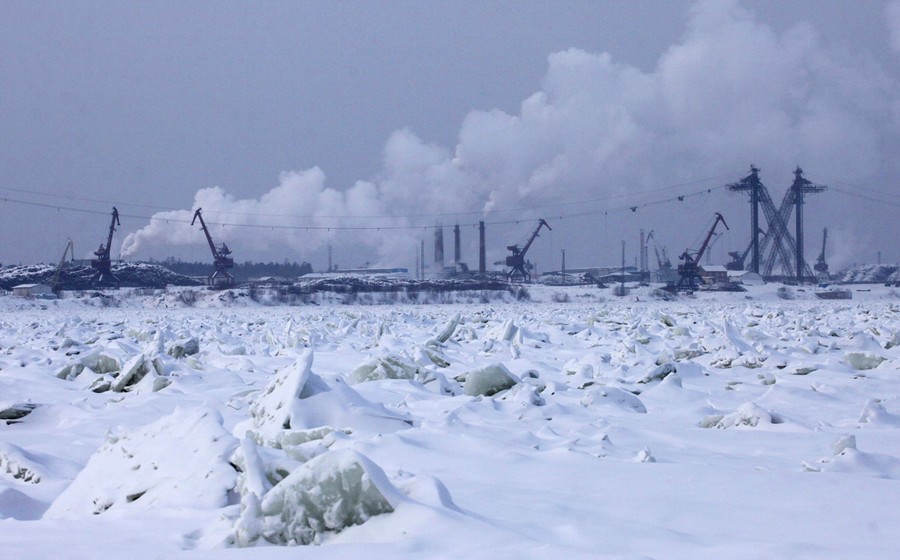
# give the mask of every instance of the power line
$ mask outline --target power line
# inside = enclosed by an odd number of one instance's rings
[[[847,190],[835,187],[831,187],[831,190],[850,196],[882,204],[893,206],[900,207],[900,201],[894,201],[881,198]]]
[[[391,220],[404,219],[433,219],[453,217],[533,211],[549,212],[551,208],[574,206],[582,206],[595,203],[643,196],[723,179],[731,175],[719,175],[665,186],[653,189],[618,194],[609,196],[531,206],[508,207],[489,211],[469,211],[421,214],[360,216],[356,215],[303,215],[257,212],[239,212],[223,210],[215,212],[220,215],[245,216],[297,219],[364,219],[368,220],[385,219]],[[0,187],[0,191],[4,191],[83,202],[108,204],[113,206],[143,208],[167,212],[176,212],[184,209],[161,206],[52,193],[37,190],[6,187]],[[30,205],[58,208],[65,208],[56,204],[34,202]],[[658,202],[639,204],[638,208],[646,207],[650,204],[658,204]],[[4,200],[26,204],[26,201],[11,199]],[[612,207],[609,211],[620,210]]]
[[[816,178],[815,175],[811,175],[810,177],[814,178],[818,181],[830,185],[837,184],[852,188],[857,191],[864,191],[871,193],[870,196],[894,197],[900,198],[900,194],[893,192],[886,192],[861,186],[853,183],[834,179]],[[831,187],[832,189],[849,194],[858,194],[856,193],[850,193],[835,187]]]
[[[208,221],[209,224],[221,227],[233,227],[278,230],[309,231],[380,231],[425,230],[434,229],[439,226],[426,224],[422,225],[353,226],[347,225],[289,225],[238,223],[218,221]],[[688,198],[711,193],[725,188],[724,185],[644,203],[576,212],[558,214],[552,217],[560,220],[570,218],[607,214],[611,212],[636,212],[637,210],[674,202],[680,202]],[[109,211],[88,209],[65,205],[30,201],[7,197],[2,197],[3,202],[56,210],[96,215],[106,215]],[[152,216],[122,212],[120,216],[139,220],[162,221],[169,223],[191,224],[188,218]],[[421,216],[353,216],[372,220],[385,219],[396,220],[420,217],[434,218],[438,215],[425,215]],[[487,225],[506,225],[519,223],[525,219],[513,219],[485,221]],[[272,217],[264,213],[243,213],[242,215],[262,217]],[[532,207],[527,210],[542,211],[554,206]],[[459,224],[459,226],[476,227],[478,222]],[[127,206],[129,204],[102,201],[109,204]],[[190,212],[183,209],[172,209],[168,212]],[[324,216],[304,217],[310,219],[329,218]],[[663,187],[654,191],[669,190],[674,187]],[[230,215],[230,212],[214,212],[214,214]],[[607,199],[594,199],[598,201]]]
[[[32,195],[63,199],[82,202],[101,203],[110,205],[127,207],[128,206],[145,208],[163,211],[175,209],[166,207],[153,205],[141,204],[137,203],[119,202],[101,199],[97,199],[66,194],[52,193],[30,189],[24,189],[9,187],[0,187],[0,190],[5,191]]]

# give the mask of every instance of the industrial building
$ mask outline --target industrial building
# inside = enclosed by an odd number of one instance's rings
[[[50,285],[39,283],[29,283],[27,284],[21,284],[17,285],[12,288],[13,295],[20,297],[32,299],[52,299],[57,298]]]

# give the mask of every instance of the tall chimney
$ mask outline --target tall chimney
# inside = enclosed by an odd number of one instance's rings
[[[565,249],[562,249],[562,259],[561,268],[563,283],[567,283],[566,280],[566,256]]]
[[[640,229],[640,259],[639,272],[642,273],[647,269],[647,249],[645,239],[645,233],[644,229]]]
[[[484,221],[479,221],[479,272],[483,274],[486,272],[486,258],[485,235],[485,225]]]
[[[459,264],[461,260],[460,235],[460,227],[458,224],[454,226],[454,264]]]
[[[444,254],[443,231],[442,225],[438,224],[435,228],[435,251],[434,249],[435,265],[438,273],[442,272],[444,265]]]

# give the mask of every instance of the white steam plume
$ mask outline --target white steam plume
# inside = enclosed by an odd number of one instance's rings
[[[705,0],[694,5],[685,38],[664,52],[651,73],[613,60],[611,56],[572,49],[551,54],[541,90],[526,98],[517,115],[496,111],[472,111],[463,121],[455,151],[424,143],[409,130],[395,132],[384,147],[383,168],[376,178],[342,191],[326,188],[324,174],[318,169],[282,174],[279,185],[256,200],[236,200],[220,189],[203,189],[196,194],[194,204],[216,221],[261,225],[271,223],[319,227],[433,225],[434,218],[405,218],[411,216],[495,211],[510,207],[537,206],[645,190],[727,172],[737,181],[753,162],[764,170],[767,184],[788,184],[797,163],[818,177],[872,178],[884,173],[899,139],[900,99],[896,80],[869,60],[825,47],[815,29],[801,24],[781,34],[755,20],[737,1]],[[288,247],[304,255],[325,243],[335,232],[321,231],[221,228],[216,235],[245,249]],[[186,244],[189,234],[163,222],[167,218],[191,219],[190,210],[157,214],[151,224],[126,238],[122,255],[137,255],[146,245]],[[352,231],[341,231],[341,242],[374,247],[385,264],[411,253],[408,231]],[[359,220],[352,216],[396,216],[391,221]],[[305,220],[273,218],[273,214],[311,216]],[[893,2],[888,13],[896,15],[898,3]]]
[[[900,0],[891,0],[887,5],[885,11],[886,19],[890,36],[891,47],[900,55]]]

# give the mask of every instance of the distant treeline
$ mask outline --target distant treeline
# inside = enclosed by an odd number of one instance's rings
[[[249,261],[242,263],[235,262],[233,268],[228,270],[237,281],[246,281],[252,278],[271,277],[295,278],[313,272],[312,266],[307,262],[298,263],[285,261],[281,263],[270,262],[266,263]],[[176,273],[192,277],[204,277],[210,275],[214,270],[211,262],[186,262],[170,257],[161,261],[150,259],[148,263],[161,265]]]

